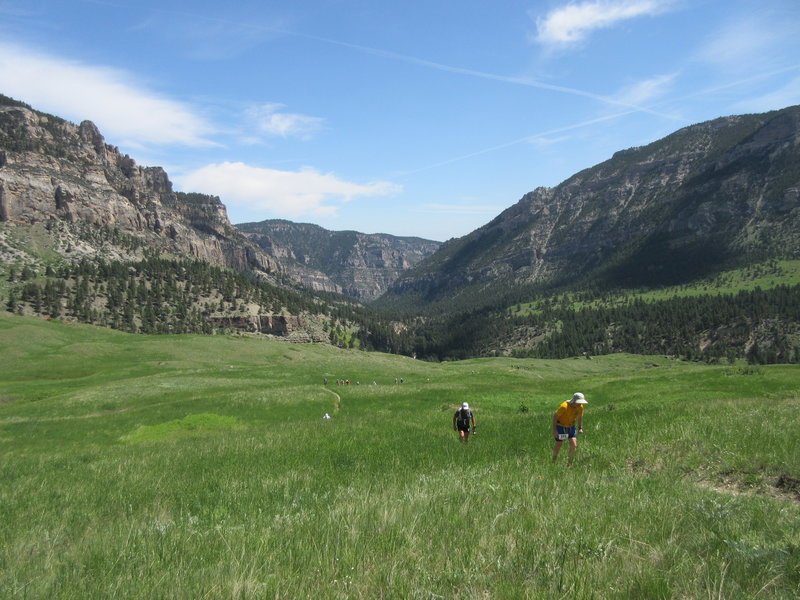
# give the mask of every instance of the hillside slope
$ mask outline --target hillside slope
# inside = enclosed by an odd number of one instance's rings
[[[618,152],[609,160],[573,176],[556,187],[535,189],[493,220],[471,234],[444,244],[434,255],[400,277],[380,303],[406,307],[424,305],[473,306],[528,288],[545,289],[579,284],[609,287],[657,286],[684,282],[757,259],[798,257],[800,249],[800,106],[764,114],[726,117],[691,126],[646,146]]]

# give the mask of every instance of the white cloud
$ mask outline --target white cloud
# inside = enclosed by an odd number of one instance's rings
[[[670,2],[666,0],[594,0],[577,4],[572,3],[552,11],[543,18],[537,19],[538,35],[536,39],[541,43],[547,45],[553,44],[560,45],[572,44],[584,40],[591,31],[612,26],[622,21],[642,16],[661,14],[668,9]]]
[[[309,139],[322,128],[324,119],[300,114],[280,112],[286,106],[276,103],[269,103],[261,106],[251,108],[247,111],[247,115],[250,120],[254,121],[258,130],[267,135],[285,138],[292,137],[297,137],[301,139]]]
[[[331,216],[337,212],[337,204],[348,202],[357,197],[371,197],[391,195],[401,191],[401,186],[388,182],[374,182],[366,184],[358,184],[344,181],[332,174],[324,174],[310,168],[295,172],[254,167],[240,162],[225,162],[217,164],[211,164],[185,175],[173,178],[185,191],[198,191],[219,196],[226,205],[267,212],[276,216],[295,218],[303,216]]]
[[[89,65],[75,61],[43,54],[15,44],[0,43],[0,79],[3,83],[3,93],[29,104],[35,108],[78,122],[88,118],[96,123],[102,133],[116,145],[129,145],[139,147],[151,145],[179,145],[197,147],[214,145],[205,137],[212,133],[212,127],[188,105],[162,97],[138,84],[124,71],[105,67]]]
[[[572,139],[572,136],[562,136],[552,137],[545,135],[541,135],[539,136],[533,136],[526,139],[529,144],[537,148],[543,149],[548,147],[553,146]]]

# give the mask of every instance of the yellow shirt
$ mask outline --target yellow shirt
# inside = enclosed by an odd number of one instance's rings
[[[564,427],[572,427],[575,423],[576,418],[583,415],[583,405],[577,404],[573,404],[565,400],[559,407],[556,412],[557,421],[557,425]]]

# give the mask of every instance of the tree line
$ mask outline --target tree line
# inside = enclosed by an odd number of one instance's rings
[[[638,354],[662,354],[693,360],[715,361],[745,358],[753,363],[800,363],[800,286],[781,285],[771,289],[646,301],[631,295],[621,304],[599,303],[576,306],[575,302],[601,298],[603,294],[587,291],[538,298],[529,313],[509,308],[507,302],[456,312],[431,315],[396,314],[365,306],[337,294],[310,292],[273,284],[252,275],[210,265],[204,261],[167,259],[152,253],[139,261],[123,262],[84,259],[36,274],[30,267],[10,267],[7,311],[76,320],[135,333],[161,334],[174,333],[214,334],[233,331],[230,325],[219,325],[227,318],[261,315],[317,315],[332,345],[387,352],[438,361],[497,355],[543,358],[562,358],[624,352]]]
[[[621,306],[599,306],[575,308],[541,301],[536,312],[524,315],[489,306],[447,318],[433,318],[418,330],[422,343],[415,346],[413,352],[440,360],[507,354],[519,357],[563,358],[624,352],[636,354],[663,354],[691,360],[717,361],[744,358],[753,363],[800,363],[800,286],[781,285],[768,290],[741,291],[734,294],[703,295],[647,302],[634,297]]]
[[[122,262],[84,259],[54,268],[49,266],[42,277],[29,267],[9,268],[8,280],[13,284],[8,295],[7,310],[20,313],[30,312],[54,318],[73,318],[82,322],[110,327],[133,333],[163,334],[168,333],[194,333],[207,334],[224,332],[214,317],[232,317],[253,314],[325,314],[332,320],[352,318],[346,309],[330,307],[326,302],[303,293],[268,283],[250,275],[210,265],[204,261],[167,259],[151,254],[140,261]]]

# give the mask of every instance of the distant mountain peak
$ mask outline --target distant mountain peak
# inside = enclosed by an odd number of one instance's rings
[[[367,234],[354,231],[331,231],[316,225],[275,219],[254,223],[238,224],[237,228],[269,255],[281,261],[287,271],[291,272],[296,279],[312,281],[321,277],[327,277],[342,293],[368,301],[379,298],[401,274],[429,256],[440,246],[439,242],[410,237],[399,237],[386,234]]]

